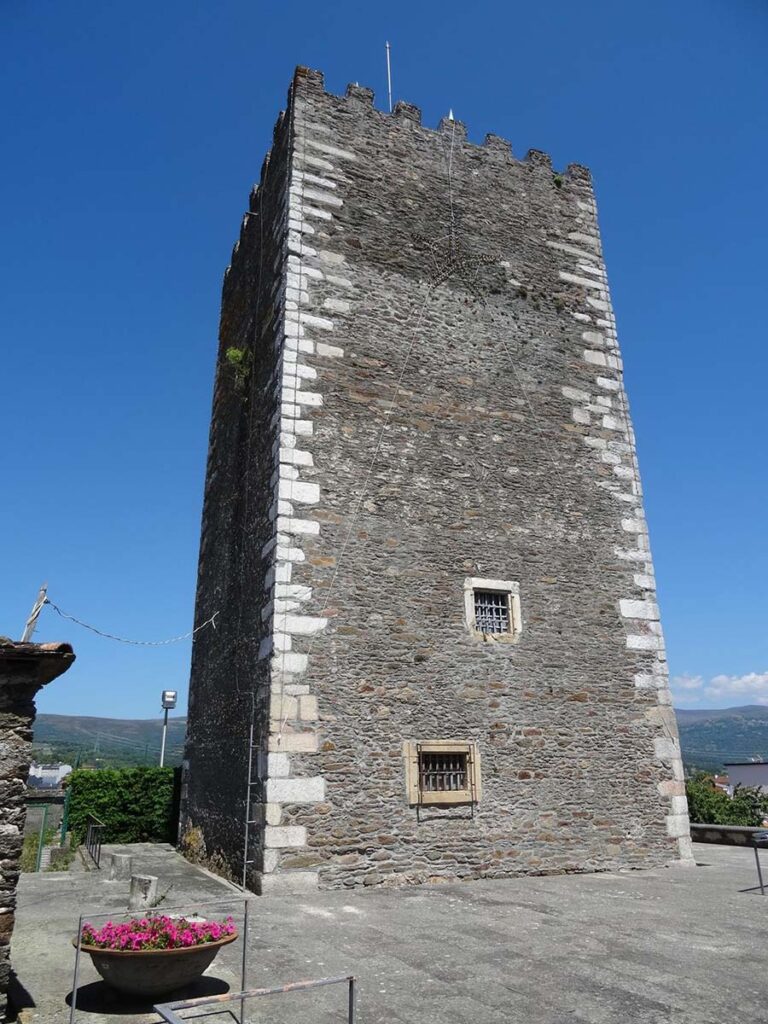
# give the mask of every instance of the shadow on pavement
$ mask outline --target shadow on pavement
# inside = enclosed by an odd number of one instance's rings
[[[189,999],[222,994],[230,991],[230,986],[220,978],[203,976],[195,982],[178,991],[143,999],[133,998],[110,987],[103,981],[88,983],[79,988],[77,996],[77,1010],[99,1014],[132,1015],[151,1013],[154,1005],[159,1002],[169,1002],[175,999]],[[71,1006],[72,992],[66,996],[66,1004]]]

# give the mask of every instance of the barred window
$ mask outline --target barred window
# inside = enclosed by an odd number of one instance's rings
[[[480,754],[477,744],[473,741],[451,740],[431,740],[427,741],[405,741],[403,749],[407,796],[410,805],[473,805],[479,803],[481,795]]]
[[[467,767],[468,753],[457,751],[434,752],[426,751],[421,751],[419,768],[420,776],[419,784],[423,792],[427,793],[446,792],[453,792],[467,789]]]
[[[509,594],[504,592],[485,590],[474,590],[474,599],[475,628],[482,633],[501,634],[510,632]]]
[[[503,643],[516,642],[522,631],[522,617],[518,583],[514,581],[482,578],[469,578],[464,580],[465,620],[471,634],[477,638]]]

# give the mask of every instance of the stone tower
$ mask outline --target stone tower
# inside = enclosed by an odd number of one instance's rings
[[[538,150],[517,161],[499,136],[471,145],[461,122],[445,118],[436,131],[422,127],[418,108],[399,102],[391,116],[374,109],[371,90],[350,85],[344,98],[325,93],[322,74],[299,67],[226,273],[200,552],[197,622],[217,613],[216,628],[199,632],[193,656],[182,826],[185,842],[240,877],[246,848],[248,885],[263,892],[656,865],[690,856],[683,777],[635,452],[589,172],[576,164],[559,174]],[[253,728],[251,781],[248,785],[249,731]]]

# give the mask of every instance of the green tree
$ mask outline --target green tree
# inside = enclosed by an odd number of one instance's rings
[[[713,777],[704,772],[699,772],[686,782],[686,792],[691,823],[733,825],[759,827],[768,815],[768,796],[758,788],[736,786],[733,798],[715,787]]]

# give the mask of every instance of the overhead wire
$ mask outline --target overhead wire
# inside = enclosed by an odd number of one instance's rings
[[[215,612],[209,619],[185,634],[158,641],[129,639],[102,630],[64,611],[47,597],[43,604],[49,606],[61,617],[77,624],[83,628],[104,638],[130,645],[156,647],[174,644],[191,638],[209,625],[216,629],[215,621],[220,612]]]

